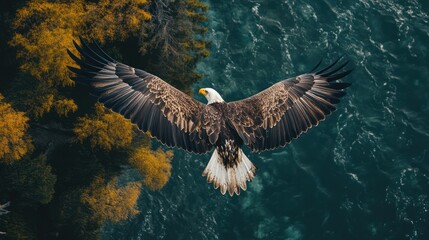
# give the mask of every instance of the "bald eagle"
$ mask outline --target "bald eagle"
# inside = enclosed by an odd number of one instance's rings
[[[251,97],[233,102],[225,102],[219,93],[211,88],[202,88],[198,91],[208,100],[207,105],[197,101],[156,76],[147,72],[116,61],[103,51],[95,41],[90,45],[81,40],[81,46],[74,42],[76,48],[80,54],[80,58],[67,50],[71,57],[81,68],[68,68],[77,75],[72,80],[89,87],[91,91],[105,107],[119,113],[136,125],[143,132],[149,131],[151,135],[167,146],[180,148],[193,153],[203,154],[215,149],[202,175],[224,194],[228,191],[231,196],[240,194],[240,189],[246,190],[246,181],[250,181],[255,177],[256,167],[243,152],[242,146],[246,144],[254,153],[285,146],[313,126],[317,126],[320,121],[335,110],[335,106],[344,95],[349,83],[336,81],[349,74],[352,70],[343,70],[349,61],[339,64],[340,58],[320,70],[321,61],[308,73],[281,81]]]

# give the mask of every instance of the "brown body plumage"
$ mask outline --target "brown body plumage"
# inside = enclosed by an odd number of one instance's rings
[[[131,120],[143,131],[148,131],[157,139],[168,146],[181,148],[193,153],[205,153],[216,148],[204,172],[209,182],[214,182],[215,189],[219,187],[223,194],[227,191],[232,195],[246,189],[246,181],[250,181],[255,175],[256,168],[243,153],[240,146],[245,145],[255,152],[277,148],[285,145],[313,126],[317,124],[333,111],[340,98],[345,95],[344,89],[351,84],[335,82],[352,71],[341,71],[347,62],[335,68],[339,60],[320,70],[316,70],[320,63],[310,73],[301,75],[278,82],[267,89],[249,98],[234,102],[226,103],[214,89],[202,90],[209,102],[207,105],[197,101],[167,83],[158,77],[149,73],[118,62],[111,58],[94,43],[94,50],[82,41],[82,47],[75,44],[82,57],[78,58],[69,51],[70,56],[79,64],[80,69],[69,67],[78,76],[73,78],[76,82],[89,86],[93,94],[107,107]]]

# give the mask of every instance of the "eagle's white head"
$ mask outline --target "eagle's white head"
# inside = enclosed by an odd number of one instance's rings
[[[201,94],[205,96],[208,101],[208,105],[209,104],[217,102],[224,102],[224,101],[220,95],[217,91],[211,88],[202,88],[199,90],[199,94]]]

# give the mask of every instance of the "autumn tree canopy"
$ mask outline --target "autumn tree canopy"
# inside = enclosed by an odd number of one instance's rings
[[[107,183],[102,177],[96,177],[92,183],[83,193],[81,197],[82,202],[89,205],[94,214],[94,218],[99,221],[104,222],[106,221],[117,222],[124,220],[138,213],[136,205],[139,195],[140,195],[141,183],[137,182],[131,182],[124,186],[119,186],[117,177]]]
[[[139,33],[145,21],[149,20],[151,16],[145,9],[148,0],[103,0],[92,2],[80,0],[72,1],[54,1],[34,0],[27,2],[26,6],[18,10],[13,26],[15,33],[10,44],[18,49],[17,56],[22,61],[19,69],[37,79],[37,85],[20,95],[22,99],[18,100],[36,117],[40,117],[53,109],[58,115],[66,115],[77,110],[77,106],[73,100],[61,94],[59,90],[64,87],[73,86],[67,66],[74,66],[73,62],[66,52],[66,49],[74,49],[72,41],[80,36],[97,40],[102,43],[111,40],[124,40],[128,37]]]
[[[132,125],[130,121],[125,119],[121,115],[105,109],[102,104],[96,104],[95,114],[79,118],[77,123],[74,129],[77,139],[82,142],[88,139],[90,141],[92,149],[98,147],[105,150],[110,150],[114,147],[124,147],[131,143],[133,134],[132,129]]]
[[[153,151],[147,146],[143,146],[135,149],[132,153],[129,160],[130,164],[138,170],[142,176],[144,184],[151,190],[153,191],[161,189],[168,181],[170,177],[171,173],[171,161],[173,157],[173,151],[167,151],[165,152],[160,149]]]
[[[29,126],[28,123],[29,118],[25,116],[24,112],[19,112],[14,110],[9,103],[4,102],[4,98],[0,93],[0,162],[10,164],[18,160],[24,156],[28,152],[32,149],[31,141],[28,135],[25,134]]]

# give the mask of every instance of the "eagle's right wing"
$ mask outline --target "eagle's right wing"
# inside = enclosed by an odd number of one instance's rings
[[[345,94],[345,90],[350,84],[335,81],[349,74],[351,70],[344,71],[337,73],[349,62],[346,62],[338,67],[335,67],[339,59],[332,64],[320,70],[314,71],[319,67],[320,63],[310,73],[287,79],[275,84],[263,91],[246,99],[234,102],[228,103],[229,120],[245,143],[254,151],[261,151],[278,148],[285,145],[313,126],[315,126],[337,108],[335,106]]]
[[[104,106],[122,115],[138,125],[139,129],[143,131],[150,131],[151,135],[168,146],[181,148],[191,152],[204,153],[211,149],[220,132],[220,116],[206,105],[199,102],[172,86],[158,77],[142,70],[131,67],[116,61],[106,54],[95,41],[94,49],[81,40],[82,47],[74,42],[76,48],[80,54],[80,58],[68,51],[70,55],[80,67],[80,69],[69,67],[78,76],[71,79],[77,82],[89,86],[92,92]]]

